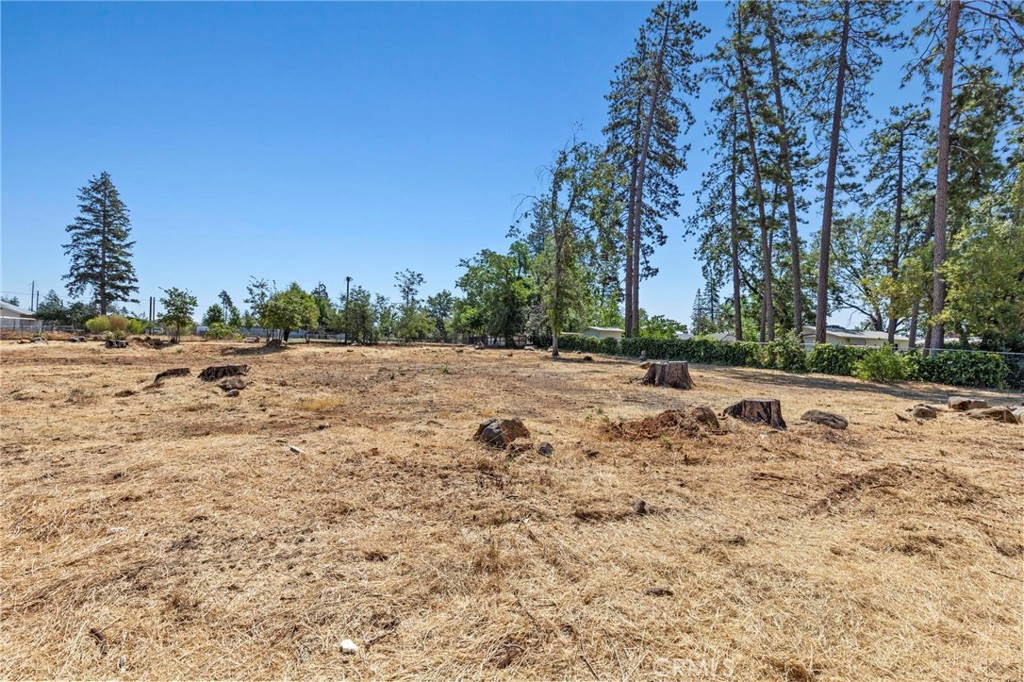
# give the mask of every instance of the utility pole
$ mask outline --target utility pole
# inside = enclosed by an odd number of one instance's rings
[[[35,284],[34,279],[31,284],[30,294],[29,305],[30,310],[34,312],[35,308],[34,306],[35,298]]]
[[[352,280],[352,276],[346,276],[346,295],[344,315],[345,317],[345,340],[346,344],[350,343],[349,334],[349,323],[348,310],[350,290],[350,284]]]

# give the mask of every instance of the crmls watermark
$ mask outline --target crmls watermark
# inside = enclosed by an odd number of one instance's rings
[[[655,672],[657,676],[666,679],[691,680],[730,680],[735,678],[736,665],[732,658],[724,657],[711,657],[707,656],[696,658],[658,658],[655,664]]]

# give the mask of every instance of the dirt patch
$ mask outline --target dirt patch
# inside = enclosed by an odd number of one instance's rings
[[[650,440],[666,437],[697,439],[704,438],[711,433],[721,433],[719,422],[713,411],[706,407],[696,407],[679,410],[668,410],[654,416],[608,424],[603,427],[604,435],[614,439],[632,441]]]

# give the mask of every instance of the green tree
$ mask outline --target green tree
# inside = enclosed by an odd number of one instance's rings
[[[268,323],[267,318],[267,307],[270,299],[276,292],[276,284],[262,278],[258,279],[254,276],[250,276],[250,281],[247,287],[247,292],[248,296],[244,302],[250,305],[250,310],[249,314],[254,322],[261,327],[266,327]]]
[[[223,325],[225,324],[225,317],[223,308],[220,305],[214,304],[207,309],[202,321],[203,325],[209,326],[214,324]]]
[[[226,325],[236,328],[242,325],[243,320],[239,310],[235,305],[230,295],[223,289],[218,296],[222,308],[226,319]]]
[[[829,279],[832,248],[832,227],[837,204],[836,197],[839,186],[841,163],[848,165],[846,137],[850,129],[861,124],[865,118],[869,84],[881,61],[879,53],[882,48],[892,45],[895,39],[889,30],[902,14],[902,5],[892,0],[872,2],[857,2],[853,0],[829,0],[819,5],[808,5],[806,13],[797,21],[809,28],[800,36],[803,47],[811,57],[806,67],[807,78],[816,78],[817,85],[808,87],[810,107],[820,132],[828,134],[828,152],[825,176],[818,268],[815,341],[825,343],[830,285]]]
[[[662,315],[648,316],[644,313],[641,317],[643,318],[641,330],[644,337],[658,339],[674,339],[676,332],[685,332],[688,327]]]
[[[51,289],[43,298],[37,307],[35,313],[37,318],[41,320],[57,323],[62,323],[66,322],[68,314],[67,308],[62,300],[55,291]]]
[[[686,146],[676,144],[683,123],[688,128],[694,121],[687,99],[698,94],[700,79],[693,67],[702,58],[694,46],[709,30],[691,17],[697,6],[694,0],[665,0],[656,6],[641,29],[632,54],[617,67],[609,96],[609,121],[605,131],[609,139],[609,146],[623,176],[628,179],[625,239],[625,320],[627,337],[639,334],[639,281],[658,272],[647,261],[655,246],[666,242],[662,226],[665,220],[678,214],[679,190],[673,178],[685,167]]]
[[[298,329],[308,329],[316,327],[319,317],[319,310],[313,296],[303,290],[298,284],[293,282],[287,289],[275,293],[267,300],[263,313],[270,328],[282,330],[283,340],[287,342],[291,331]]]
[[[435,295],[428,297],[426,301],[427,313],[433,325],[434,332],[438,338],[443,340],[447,338],[452,321],[452,317],[454,310],[455,300],[453,295],[449,290],[445,289]]]
[[[159,299],[164,311],[159,320],[162,325],[172,329],[172,341],[178,342],[182,333],[194,324],[193,316],[197,303],[197,298],[185,289],[169,288],[171,289],[163,289],[165,295]]]
[[[71,236],[70,243],[63,245],[65,255],[71,258],[69,273],[64,277],[69,295],[76,296],[89,290],[102,315],[106,315],[111,304],[118,301],[139,302],[132,296],[138,292],[137,280],[131,258],[135,242],[129,240],[131,229],[128,209],[122,201],[108,173],[102,172],[99,177],[92,178],[87,185],[81,188],[79,195],[79,216],[65,229]]]
[[[344,311],[346,318],[344,326],[348,342],[357,341],[363,343],[372,343],[376,341],[375,316],[371,294],[364,287],[356,286],[351,289],[346,303],[345,295],[341,294],[339,308]]]
[[[377,330],[380,338],[387,340],[393,339],[397,331],[398,323],[400,318],[395,306],[384,294],[377,294],[374,301],[373,308],[373,312],[377,322]]]
[[[484,250],[472,258],[460,260],[460,266],[467,271],[457,280],[457,287],[465,293],[465,298],[456,304],[456,320],[461,330],[503,337],[508,347],[514,345],[515,336],[522,333],[526,323],[527,305],[531,291],[527,276],[527,261],[525,247],[521,245],[506,256],[490,250]]]
[[[913,36],[919,44],[924,44],[920,59],[913,62],[907,77],[915,73],[922,75],[927,89],[933,89],[933,73],[937,65],[941,76],[937,137],[932,300],[932,326],[928,344],[930,348],[942,349],[944,341],[944,311],[947,293],[945,261],[947,254],[952,185],[950,177],[955,146],[953,141],[955,84],[958,66],[969,65],[972,70],[984,69],[998,52],[1008,63],[1008,73],[1021,77],[1016,64],[1022,52],[1024,16],[1020,3],[1013,0],[992,0],[988,2],[965,2],[959,0],[936,3],[914,29]],[[959,79],[970,88],[972,78]]]
[[[327,288],[322,282],[318,282],[317,286],[310,292],[316,303],[319,315],[319,324],[321,328],[330,329],[335,329],[339,327],[339,320],[337,319],[337,313],[331,301]]]

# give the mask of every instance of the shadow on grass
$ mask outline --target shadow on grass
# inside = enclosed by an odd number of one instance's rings
[[[288,345],[271,345],[260,343],[247,347],[232,347],[222,350],[221,354],[227,356],[244,357],[270,355],[281,353],[288,350]]]
[[[927,402],[945,402],[949,397],[967,395],[982,395],[1010,399],[1011,395],[1004,391],[966,387],[957,387],[929,384],[885,384],[869,382],[862,382],[846,377],[833,377],[826,375],[798,374],[748,368],[727,367],[711,365],[701,365],[701,369],[713,369],[725,376],[754,384],[769,386],[779,386],[848,392],[882,393],[900,399]]]

